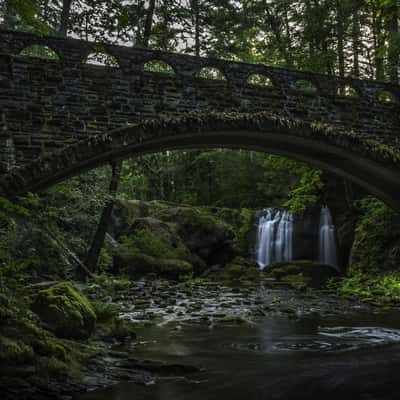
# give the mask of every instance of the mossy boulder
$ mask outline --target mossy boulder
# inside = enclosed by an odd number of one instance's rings
[[[231,261],[226,265],[223,268],[219,269],[217,273],[213,273],[215,279],[228,283],[232,283],[240,281],[248,281],[253,282],[259,279],[260,275],[260,271],[257,264],[254,260],[238,256]]]
[[[193,266],[187,261],[179,259],[154,257],[144,254],[119,254],[115,259],[115,263],[118,269],[133,278],[137,278],[144,275],[154,274],[158,276],[170,279],[179,279],[184,277],[193,273]]]
[[[0,363],[3,364],[3,363],[22,364],[28,362],[32,360],[34,356],[34,352],[31,346],[18,339],[17,340],[9,338],[4,336],[0,336]]]
[[[158,211],[168,207],[168,206],[160,202],[154,201],[147,201],[118,199],[114,205],[112,215],[112,222],[110,226],[110,235],[117,238],[128,233],[129,229],[136,219],[143,218],[151,216]]]
[[[39,291],[37,296],[32,305],[32,309],[41,319],[48,326],[50,330],[60,337],[76,339],[81,339],[88,338],[94,330],[96,319],[96,315],[89,300],[71,283],[64,282],[52,286],[47,289]]]
[[[330,278],[338,276],[338,271],[330,266],[307,260],[297,260],[299,261],[294,261],[278,263],[271,266],[264,270],[264,273],[268,276],[274,278],[278,281],[283,282],[297,289],[304,289],[308,287],[316,288],[320,288],[324,286]]]
[[[172,223],[176,226],[177,232],[191,252],[203,259],[207,265],[220,264],[226,264],[237,252],[235,236],[231,226],[202,209],[191,207],[173,207],[162,210],[155,214],[155,217],[165,222]]]
[[[155,273],[156,275],[175,279],[182,275],[191,274],[193,270],[191,253],[180,237],[174,224],[169,223],[150,217],[136,219],[129,229],[127,235],[122,238],[122,242],[114,251],[114,262],[115,272],[121,273],[125,273],[135,278],[142,275]]]

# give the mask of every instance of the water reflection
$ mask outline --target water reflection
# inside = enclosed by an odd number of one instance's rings
[[[162,360],[206,367],[208,371],[185,377],[159,377],[154,385],[144,386],[126,383],[80,396],[78,400],[212,400],[311,399],[336,400],[340,397],[364,400],[378,399],[387,400],[398,399],[395,389],[400,363],[400,331],[389,317],[379,319],[373,316],[350,317],[325,321],[324,327],[317,318],[298,321],[273,318],[267,319],[254,326],[219,327],[212,329],[201,324],[184,326],[178,331],[165,327],[146,328],[147,344],[138,348],[135,357]],[[385,326],[369,326],[373,320]]]

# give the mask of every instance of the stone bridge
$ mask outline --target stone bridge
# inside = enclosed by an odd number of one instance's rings
[[[142,49],[4,31],[0,31],[0,194],[11,197],[30,191],[40,190],[84,170],[118,159],[144,153],[176,148],[221,147],[256,149],[303,160],[353,180],[394,207],[400,208],[400,87],[386,83],[309,73],[279,68]],[[86,62],[89,55],[100,52],[112,56],[117,62],[116,66],[93,65]],[[22,51],[34,45],[44,46],[54,53],[54,59],[28,57]],[[146,67],[153,61],[162,61],[170,66],[172,73],[150,72]],[[205,78],[200,72],[209,67],[219,70],[222,79]],[[264,85],[260,77],[267,78]]]

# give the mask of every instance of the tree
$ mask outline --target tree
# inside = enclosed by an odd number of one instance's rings
[[[70,17],[71,9],[73,2],[73,0],[63,0],[62,3],[62,8],[60,22],[58,31],[58,35],[61,37],[66,37],[70,21]]]

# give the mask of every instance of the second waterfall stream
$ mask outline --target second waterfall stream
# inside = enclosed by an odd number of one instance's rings
[[[285,261],[290,261],[296,258],[294,250],[296,240],[302,239],[294,235],[295,227],[295,217],[287,210],[275,208],[268,208],[261,211],[258,218],[257,236],[255,250],[255,257],[258,264],[261,269],[273,264]],[[319,221],[315,221],[315,245],[318,255],[318,261],[322,264],[328,264],[338,269],[338,263],[335,228],[333,224],[331,212],[327,206],[321,208],[319,216]]]

